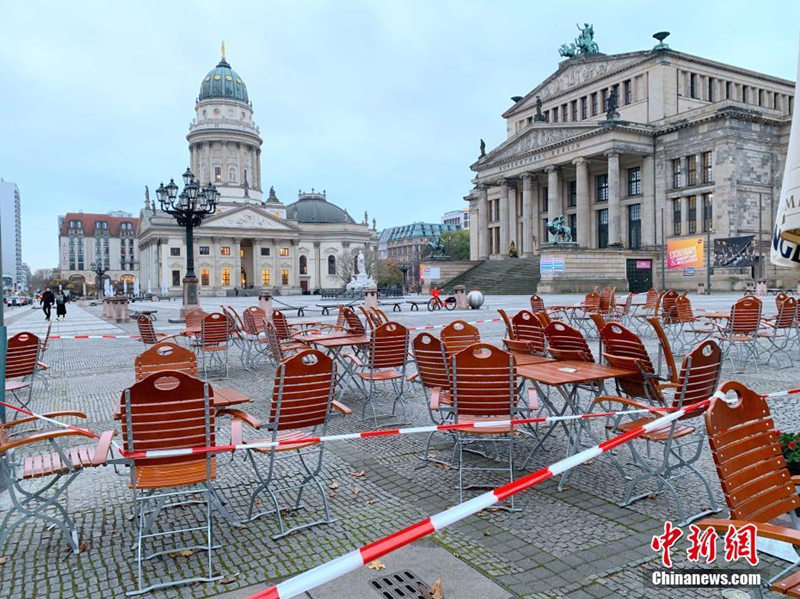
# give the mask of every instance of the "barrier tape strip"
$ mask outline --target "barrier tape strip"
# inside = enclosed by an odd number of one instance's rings
[[[92,431],[71,425],[38,413],[33,412],[25,408],[15,406],[0,400],[0,405],[15,410],[19,412],[47,422],[55,425],[64,428],[82,433],[98,439],[101,437]]]
[[[551,423],[574,420],[580,420],[630,414],[671,412],[672,408],[653,407],[648,409],[640,409],[548,417],[537,417],[521,419],[484,421],[467,423],[457,423],[377,430],[315,437],[311,436],[285,440],[211,446],[191,448],[152,450],[133,452],[120,451],[123,457],[130,459],[158,458],[184,456],[193,454],[220,453],[234,451],[264,449],[318,443],[403,435],[455,430],[462,431],[501,427],[510,427],[523,424],[544,423]]]
[[[433,515],[360,548],[268,588],[249,597],[249,599],[289,599],[337,578],[389,553],[459,521],[525,490],[531,488],[648,432],[665,425],[691,412],[706,407],[712,400],[706,399],[658,418],[642,426],[635,428],[541,469],[437,514]]]

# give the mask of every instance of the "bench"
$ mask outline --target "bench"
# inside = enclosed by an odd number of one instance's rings
[[[278,303],[281,307],[281,311],[290,310],[297,310],[297,317],[305,317],[304,311],[304,307],[300,306],[292,306],[281,301],[273,297],[272,299],[273,303]]]
[[[410,311],[419,311],[419,305],[427,306],[430,300],[426,299],[427,300],[405,300],[405,302],[411,305]]]
[[[402,300],[400,301],[381,301],[380,300],[379,305],[390,305],[392,306],[392,310],[398,312],[402,312],[401,305],[403,302]]]

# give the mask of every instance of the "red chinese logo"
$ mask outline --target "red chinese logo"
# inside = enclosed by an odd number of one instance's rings
[[[726,561],[736,561],[743,558],[752,566],[757,565],[759,560],[757,555],[756,546],[757,527],[753,524],[746,524],[737,529],[732,525],[730,525],[724,537],[725,547],[725,557]]]
[[[687,538],[690,543],[690,546],[687,551],[687,557],[689,561],[696,562],[704,557],[706,563],[711,563],[715,561],[717,556],[716,543],[718,535],[715,529],[708,527],[704,530],[692,524],[690,527],[691,531]]]
[[[672,563],[670,553],[671,548],[684,533],[678,528],[673,526],[670,521],[666,521],[664,525],[664,533],[659,536],[653,536],[651,543],[651,548],[655,551],[662,551],[662,562],[665,567],[672,567]]]

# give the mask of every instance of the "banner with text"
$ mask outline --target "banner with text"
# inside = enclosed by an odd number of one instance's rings
[[[714,267],[749,267],[754,264],[756,256],[756,246],[755,235],[718,239],[714,239]]]
[[[692,238],[673,240],[667,242],[667,269],[682,269],[692,267],[702,267],[704,264],[703,260],[704,256],[704,240],[701,236]]]

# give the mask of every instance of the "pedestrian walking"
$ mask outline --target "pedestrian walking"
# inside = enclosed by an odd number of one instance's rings
[[[46,320],[50,320],[51,316],[51,307],[55,300],[55,296],[49,287],[47,287],[42,295],[42,309],[44,313]]]
[[[60,289],[55,296],[57,319],[62,319],[66,317],[66,298],[63,292]]]

